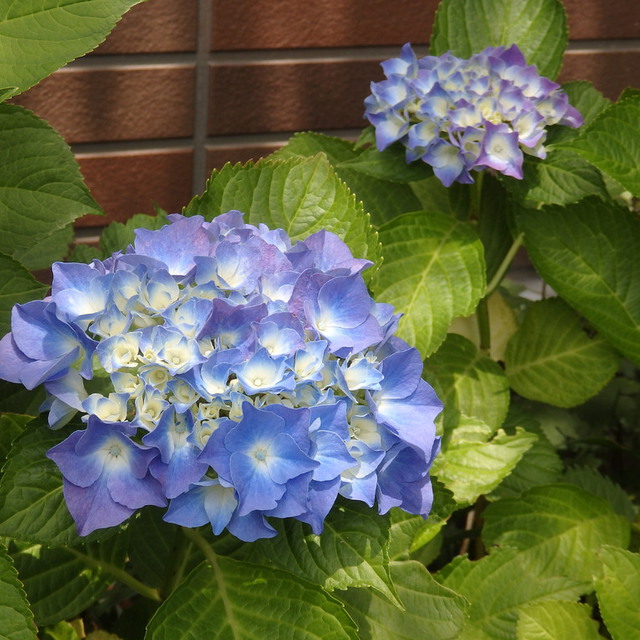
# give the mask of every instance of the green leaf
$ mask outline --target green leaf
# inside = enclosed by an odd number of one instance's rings
[[[262,160],[258,164],[232,167],[228,165],[219,172],[214,171],[204,193],[191,201],[184,211],[185,215],[202,214],[209,220],[219,214],[235,209],[245,213],[245,222],[252,224],[264,223],[270,227],[284,229],[293,241],[300,240],[317,231],[325,229],[339,235],[350,248],[354,256],[371,259],[375,264],[379,262],[379,245],[376,234],[370,226],[369,219],[346,186],[338,177],[323,153],[310,158],[293,158],[285,160]]]
[[[25,427],[33,418],[32,416],[18,414],[4,413],[0,415],[0,468],[4,463],[4,461],[10,451],[13,440],[19,436],[24,431]]]
[[[86,562],[71,551],[63,548],[50,549],[35,544],[34,546],[23,546],[12,556],[30,602],[36,622],[40,626],[52,624],[78,615],[94,602],[113,579],[108,573],[87,566]],[[110,564],[122,569],[126,551],[120,539],[116,537],[89,548],[88,553]],[[82,552],[87,553],[83,548]]]
[[[459,424],[451,433],[443,451],[437,456],[432,467],[432,472],[454,495],[455,500],[460,504],[471,504],[481,495],[491,492],[505,477],[509,475],[524,454],[536,440],[537,436],[518,427],[513,435],[507,435],[501,428],[494,437],[490,440],[493,429],[474,418],[461,417]]]
[[[449,334],[440,349],[425,362],[424,378],[433,386],[444,405],[445,417],[451,416],[455,417],[458,412],[469,418],[476,418],[485,424],[491,426],[493,433],[501,426],[507,414],[510,399],[508,381],[501,367],[491,359],[480,352],[472,342],[456,334]]]
[[[629,522],[615,513],[608,502],[571,484],[553,484],[533,488],[516,498],[503,499],[489,505],[483,513],[484,521],[483,538],[486,544],[513,547],[538,560],[549,574],[568,576],[579,581],[590,581],[597,571],[598,563],[596,553],[602,545],[607,544],[623,547],[628,546],[630,533]]]
[[[0,102],[4,102],[4,101],[9,99],[12,96],[18,91],[18,87],[6,87],[4,88],[0,88]]]
[[[619,101],[603,111],[589,126],[584,129],[579,137],[566,146],[577,153],[604,173],[618,182],[635,196],[640,196],[640,90],[626,90]]]
[[[381,179],[349,168],[349,162],[357,160],[362,152],[354,147],[353,143],[346,140],[312,132],[296,133],[283,148],[274,153],[272,157],[285,159],[307,157],[322,153],[326,155],[340,179],[344,181],[359,201],[363,203],[365,211],[371,215],[373,223],[378,226],[402,213],[420,209],[421,205],[411,185],[392,182],[385,176]]]
[[[523,606],[520,610],[517,628],[517,640],[597,640],[602,639],[598,632],[598,623],[591,618],[591,607],[576,602],[548,601]]]
[[[340,599],[346,602],[348,611],[358,625],[360,640],[414,640],[418,638],[427,638],[431,640],[456,640],[465,621],[468,604],[465,598],[436,582],[422,564],[414,561],[409,562],[391,562],[391,574],[405,608],[403,612],[373,591],[362,589],[350,589],[344,594],[340,594]]]
[[[21,93],[70,61],[90,51],[103,41],[123,14],[141,0],[43,0],[22,0],[18,3],[7,0],[3,0],[0,7],[0,86],[15,85]]]
[[[0,544],[0,620],[2,624],[0,628],[0,640],[36,640],[36,629],[22,585],[19,580],[15,569],[5,547]]]
[[[344,500],[330,512],[325,521],[324,530],[320,536],[308,533],[308,525],[292,520],[273,523],[279,532],[274,538],[258,541],[253,545],[250,559],[261,563],[269,562],[324,588],[329,591],[351,587],[371,587],[383,594],[394,603],[399,604],[389,573],[387,544],[389,535],[389,516],[382,516],[362,503]]]
[[[596,580],[596,590],[601,614],[608,629],[614,640],[640,640],[640,608],[638,604],[640,600],[640,555],[618,548],[605,546],[599,551],[602,562],[602,576]]]
[[[65,621],[62,621],[52,626],[49,626],[45,629],[41,630],[41,634],[42,640],[82,640],[73,624]]]
[[[405,314],[400,321],[397,335],[418,348],[424,357],[434,352],[445,338],[447,329],[454,318],[471,314],[485,291],[485,270],[482,242],[467,223],[439,213],[414,212],[401,216],[380,228],[380,238],[383,245],[384,262],[376,274],[373,285],[377,301],[393,304],[397,311]]]
[[[55,546],[72,545],[80,542],[101,539],[118,529],[114,527],[81,539],[76,534],[76,527],[66,506],[63,495],[62,477],[55,464],[44,455],[48,450],[70,434],[67,430],[50,430],[40,421],[34,421],[15,442],[3,470],[4,474],[0,482],[0,536],[5,536],[36,544]]]
[[[441,55],[450,50],[452,54],[465,58],[489,46],[495,46],[517,44],[530,64],[536,65],[540,74],[553,79],[559,73],[567,40],[566,16],[562,4],[556,0],[444,0],[440,4],[436,15],[431,42],[431,50],[434,55]]]
[[[355,626],[342,607],[320,588],[285,572],[222,557],[215,560],[215,566],[204,563],[194,570],[158,610],[149,624],[145,640],[174,640],[178,638],[217,640],[254,640],[258,638],[276,638],[283,640],[357,640]]]
[[[9,256],[0,253],[0,335],[8,333],[11,327],[10,322],[11,310],[14,304],[23,303],[36,299],[43,298],[49,287],[37,282],[29,272],[18,262]]]
[[[591,198],[567,207],[548,206],[540,210],[523,212],[518,221],[525,233],[525,244],[537,270],[553,289],[581,314],[617,349],[636,363],[640,364],[640,289],[637,285],[640,280],[640,220],[628,210]]]
[[[459,556],[435,576],[441,583],[465,597],[470,602],[468,623],[457,640],[516,640],[518,615],[522,606],[544,601],[573,601],[588,589],[588,585],[562,576],[551,576],[540,571],[540,567],[514,549],[498,549],[478,561],[472,562],[465,557]]]
[[[635,508],[628,494],[617,484],[611,479],[600,474],[595,468],[586,466],[582,467],[574,467],[568,470],[560,480],[561,482],[565,482],[576,485],[589,492],[598,496],[603,499],[612,507],[615,512],[624,517],[631,522],[635,521],[636,515]]]
[[[162,215],[156,215],[136,214],[123,223],[115,222],[105,227],[100,238],[100,246],[103,258],[105,258],[117,251],[124,251],[129,244],[133,244],[135,237],[134,230],[140,228],[156,230],[168,224],[166,216]]]
[[[426,520],[420,516],[410,514],[398,508],[390,509],[391,526],[389,532],[389,556],[391,560],[403,560],[408,559],[409,555],[431,541],[440,531],[445,524],[448,518],[457,506],[452,493],[437,479],[433,478],[432,484],[434,496],[432,507]]]
[[[96,247],[85,244],[76,244],[67,257],[67,261],[71,262],[88,263],[95,259],[101,259],[103,256],[103,252]]]
[[[565,408],[577,406],[598,393],[611,379],[617,370],[619,358],[616,353],[601,336],[589,337],[582,329],[579,316],[561,299],[555,298],[536,302],[529,307],[520,328],[510,340],[505,355],[506,374],[513,389],[523,397]]]
[[[508,190],[526,206],[536,207],[548,204],[568,205],[591,195],[607,198],[607,190],[600,171],[572,150],[561,148],[550,151],[549,155],[543,160],[530,156],[526,156],[523,165],[524,178],[520,180],[505,178],[502,182]]]
[[[0,252],[10,255],[29,269],[47,268],[52,261],[62,259],[67,252],[71,221],[86,214],[101,214],[102,212],[89,193],[80,174],[78,165],[70,149],[58,134],[45,122],[21,107],[1,104],[0,112]]]

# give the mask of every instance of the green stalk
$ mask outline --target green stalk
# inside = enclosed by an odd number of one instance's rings
[[[102,560],[93,557],[69,547],[65,547],[66,550],[89,566],[101,569],[142,596],[158,602],[162,601],[159,591],[146,585],[132,576],[123,569]]]
[[[488,354],[491,347],[491,341],[490,324],[488,308],[487,297],[483,297],[480,301],[476,309],[476,315],[479,332],[480,350]]]
[[[512,245],[503,260],[495,274],[487,286],[485,294],[487,298],[500,284],[523,242],[524,233],[520,233],[514,240]]]

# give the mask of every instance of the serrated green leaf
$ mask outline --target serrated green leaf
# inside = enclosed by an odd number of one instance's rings
[[[552,150],[544,160],[526,155],[523,165],[523,180],[504,178],[503,183],[510,193],[527,206],[536,207],[549,204],[568,205],[589,196],[607,197],[607,189],[599,170],[572,150],[561,148]]]
[[[447,329],[454,318],[471,314],[485,291],[485,270],[482,243],[471,227],[466,223],[440,213],[414,212],[399,217],[380,228],[380,238],[383,245],[384,261],[376,275],[373,285],[377,300],[393,304],[397,311],[405,314],[400,321],[397,334],[411,345],[416,346],[424,357],[430,355],[445,339]]]
[[[516,498],[503,499],[489,505],[483,513],[484,521],[483,538],[486,544],[513,547],[540,562],[547,573],[568,576],[579,581],[590,581],[596,573],[598,565],[596,553],[603,544],[625,547],[629,544],[630,529],[628,521],[616,514],[606,501],[571,484],[553,484],[533,488]]]
[[[338,507],[334,507],[325,520],[324,530],[320,536],[308,533],[308,526],[296,520],[273,522],[279,533],[274,538],[258,541],[253,546],[250,559],[261,563],[269,562],[279,568],[284,569],[328,590],[343,589],[350,587],[371,587],[383,594],[394,603],[399,604],[388,570],[389,558],[387,548],[389,533],[389,515],[381,516],[374,510],[361,503],[344,500]]]
[[[355,257],[366,257],[378,265],[380,256],[377,235],[371,228],[368,217],[344,183],[339,179],[324,153],[310,158],[293,158],[285,160],[265,159],[254,165],[232,167],[228,165],[219,172],[214,171],[204,193],[191,201],[184,211],[185,215],[199,214],[210,220],[215,216],[233,209],[245,212],[245,222],[252,224],[264,223],[272,228],[283,228],[293,241],[300,240],[317,231],[325,229],[339,235],[350,248]]]
[[[66,506],[63,495],[62,477],[55,464],[45,456],[46,452],[69,434],[68,430],[49,430],[39,419],[30,424],[28,429],[15,441],[11,452],[3,469],[4,473],[0,482],[0,536],[5,536],[36,544],[42,544],[54,547],[81,543],[103,538],[118,530],[113,528],[94,533],[82,539],[77,535],[76,527]]]
[[[619,183],[636,197],[640,195],[640,90],[627,90],[617,102],[602,112],[589,126],[584,129],[578,138],[566,145],[600,170]]]
[[[62,548],[52,549],[36,545],[22,547],[12,557],[26,591],[36,622],[39,626],[49,625],[78,615],[94,602],[113,579],[110,575],[99,569],[88,567],[85,561],[69,550]],[[123,568],[126,550],[123,541],[116,537],[81,551],[119,568]]]
[[[598,496],[606,501],[612,507],[615,512],[624,517],[631,522],[635,521],[636,515],[634,506],[628,494],[617,484],[609,478],[601,475],[594,467],[574,467],[568,470],[559,481],[574,484],[591,493]]]
[[[596,580],[596,590],[601,614],[608,629],[614,640],[640,640],[640,554],[630,552],[620,548],[604,546],[600,551],[600,556],[602,563],[602,576]]]
[[[494,433],[501,426],[507,414],[510,398],[508,381],[501,367],[491,359],[481,353],[472,342],[461,336],[454,334],[449,334],[440,349],[425,362],[424,378],[433,386],[444,405],[445,417],[450,416],[456,417],[457,412],[469,418],[476,418],[485,424],[490,426]]]
[[[515,549],[498,549],[478,561],[472,562],[461,555],[435,576],[440,582],[463,596],[470,602],[469,621],[457,640],[517,640],[517,620],[521,606],[544,601],[573,601],[588,589],[589,585],[566,577],[549,575],[540,571],[540,567],[532,563]]]
[[[349,169],[349,162],[358,159],[363,150],[359,150],[349,141],[312,132],[296,133],[284,147],[273,154],[273,158],[296,158],[313,156],[318,153],[324,153],[338,175],[347,185],[359,201],[363,203],[365,211],[371,215],[373,223],[378,226],[400,214],[421,209],[420,202],[414,193],[412,185],[402,184],[374,177],[353,169]]]
[[[36,640],[36,630],[23,587],[19,580],[15,569],[5,547],[0,544],[0,620],[2,624],[0,628],[0,640]]]
[[[525,453],[536,440],[537,436],[518,427],[513,435],[508,435],[500,429],[490,441],[492,429],[474,418],[461,417],[459,424],[451,433],[443,451],[437,456],[432,467],[432,472],[454,495],[455,500],[460,504],[471,504],[481,495],[487,494],[497,487],[502,480],[509,475]]]
[[[4,0],[0,5],[0,86],[14,85],[19,89],[16,93],[24,91],[60,67],[91,50],[100,44],[127,10],[142,0],[46,0],[22,0],[18,3]]]
[[[11,310],[14,304],[23,303],[31,300],[43,298],[49,287],[40,283],[17,261],[7,255],[0,253],[0,336],[9,332],[11,327],[10,322]]]
[[[517,630],[517,640],[598,640],[602,638],[598,632],[598,623],[591,618],[591,610],[589,606],[575,602],[551,601],[525,605],[520,608]]]
[[[398,588],[399,594],[405,608],[403,612],[373,592],[365,589],[350,589],[344,594],[340,594],[340,599],[346,602],[348,611],[359,626],[359,640],[415,640],[415,638],[429,638],[429,640],[456,640],[465,620],[468,603],[464,597],[437,583],[422,564],[414,561],[391,563],[391,575]]]
[[[577,406],[596,394],[609,382],[617,370],[619,358],[614,350],[601,336],[589,337],[582,329],[579,316],[561,299],[555,298],[536,302],[529,307],[521,325],[508,344],[505,355],[506,374],[513,389],[523,397],[565,408]]]
[[[78,634],[76,629],[72,623],[66,621],[62,621],[52,626],[49,626],[41,631],[42,640],[83,640]]]
[[[567,44],[566,16],[562,4],[556,0],[444,0],[438,7],[431,40],[431,50],[434,55],[441,55],[450,50],[454,55],[465,58],[489,46],[495,46],[517,44],[530,64],[536,65],[540,74],[554,79],[560,70],[564,51]]]
[[[525,233],[525,244],[536,269],[555,291],[590,322],[613,346],[636,363],[640,363],[640,286],[640,255],[637,250],[640,245],[640,220],[630,211],[590,197],[580,203],[564,207],[549,206],[540,210],[522,212],[518,221]]]
[[[105,227],[100,238],[100,246],[102,253],[102,257],[107,257],[117,251],[124,251],[128,245],[133,243],[135,239],[135,229],[140,228],[154,230],[159,229],[167,224],[166,216],[162,215],[135,214],[124,223],[115,222]]]
[[[342,607],[319,587],[301,580],[289,573],[222,557],[215,560],[215,566],[204,563],[194,570],[158,610],[149,624],[145,640],[174,640],[178,638],[217,640],[254,640],[258,638],[276,638],[283,640],[357,640],[355,626]]]
[[[414,162],[407,164],[405,147],[399,143],[389,147],[381,152],[372,146],[363,150],[354,158],[340,162],[335,168],[353,170],[373,177],[392,182],[405,183],[421,180],[430,177],[433,173],[431,167],[422,161]]]
[[[47,268],[52,261],[61,259],[67,251],[71,222],[82,215],[102,213],[84,183],[71,150],[62,139],[50,126],[30,112],[18,106],[1,104],[0,112],[0,251],[15,258],[29,269]]]

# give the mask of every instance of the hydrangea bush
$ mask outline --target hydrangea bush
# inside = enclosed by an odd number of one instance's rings
[[[15,640],[183,639],[381,640],[430,637],[435,640],[636,639],[640,625],[640,557],[637,459],[640,448],[640,219],[640,92],[628,89],[613,103],[587,82],[557,83],[567,38],[566,19],[560,0],[441,0],[427,54],[419,58],[409,44],[383,65],[364,104],[368,125],[356,142],[310,132],[298,133],[267,159],[214,171],[204,190],[179,212],[142,215],[105,227],[98,246],[68,247],[73,219],[101,211],[84,184],[75,160],[62,138],[37,116],[16,105],[1,104],[0,241],[0,637]],[[27,89],[55,69],[97,45],[134,0],[44,0],[38,4],[9,2],[0,16],[0,101]],[[51,286],[39,283],[31,272],[51,268]],[[531,262],[525,280],[511,262]]]

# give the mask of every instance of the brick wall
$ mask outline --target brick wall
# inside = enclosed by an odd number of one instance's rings
[[[399,46],[408,40],[424,55],[437,2],[431,0],[191,0],[150,0],[133,8],[99,49],[54,74],[16,100],[49,121],[70,142],[93,194],[107,212],[107,218],[88,217],[78,221],[79,234],[88,237],[108,220],[123,220],[137,212],[152,213],[154,204],[175,212],[201,189],[212,168],[265,155],[282,145],[293,131],[313,129],[337,135],[355,136],[364,125],[362,103],[371,80],[383,79],[379,61],[398,54]],[[626,85],[640,87],[640,2],[636,0],[566,0],[571,42],[560,80],[586,78],[613,100]]]

